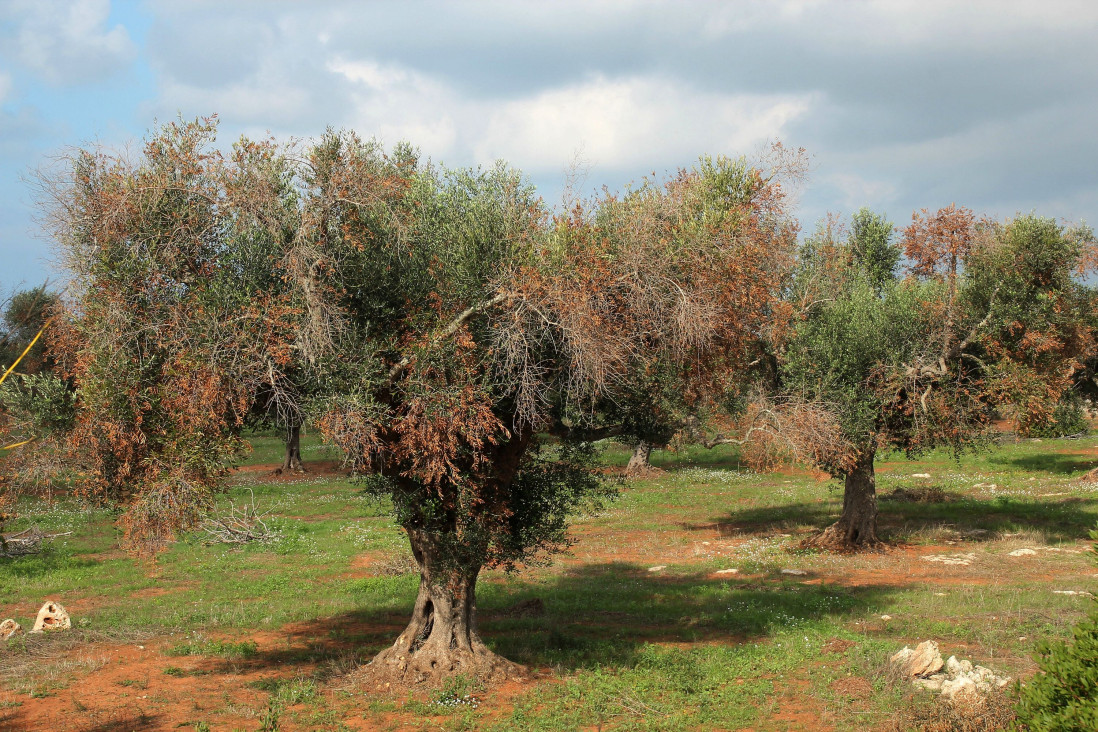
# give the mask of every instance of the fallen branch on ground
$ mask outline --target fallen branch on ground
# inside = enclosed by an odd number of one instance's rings
[[[38,553],[41,549],[43,540],[69,535],[73,532],[67,532],[48,534],[36,527],[32,527],[22,531],[6,534],[0,534],[0,557],[13,558]]]
[[[205,520],[202,527],[209,537],[207,543],[243,544],[254,541],[263,542],[275,539],[276,535],[262,519],[271,511],[259,511],[252,491],[249,487],[251,498],[250,502],[237,507],[231,500],[229,514],[209,517]]]

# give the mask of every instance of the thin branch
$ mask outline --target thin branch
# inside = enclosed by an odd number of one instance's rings
[[[453,320],[432,340],[432,344],[442,341],[456,333],[463,323],[473,316],[512,297],[510,294],[499,294],[488,300],[471,306],[462,312]],[[390,385],[394,383],[404,369],[410,362],[410,356],[405,356],[399,361],[393,365],[388,374],[388,381]]]

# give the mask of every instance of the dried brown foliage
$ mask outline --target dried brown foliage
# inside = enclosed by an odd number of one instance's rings
[[[148,141],[137,161],[101,150],[77,151],[67,174],[43,181],[52,233],[71,277],[70,296],[49,334],[49,346],[63,375],[77,385],[75,425],[62,444],[68,465],[77,470],[76,492],[99,500],[127,503],[125,546],[135,549],[159,549],[180,529],[190,528],[208,505],[229,460],[244,446],[238,433],[258,387],[278,387],[279,373],[291,360],[293,307],[269,284],[277,267],[277,244],[292,221],[293,205],[288,204],[280,152],[272,143],[241,142],[228,159],[212,147],[216,123],[210,120],[167,126]]]

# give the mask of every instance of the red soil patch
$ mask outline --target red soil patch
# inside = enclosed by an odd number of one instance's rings
[[[832,638],[827,641],[822,648],[823,652],[838,654],[842,654],[855,645],[852,641],[835,638]]]
[[[873,685],[865,679],[860,677],[846,677],[835,681],[829,686],[833,691],[840,696],[858,700],[864,700],[869,698],[873,692]]]
[[[215,724],[236,727],[252,726],[249,717],[225,712],[233,707],[262,709],[267,694],[247,688],[243,683],[226,684],[221,675],[185,676],[179,677],[166,674],[165,670],[172,665],[189,674],[204,662],[189,658],[167,658],[156,652],[151,646],[94,644],[68,655],[70,659],[90,658],[105,660],[101,667],[82,678],[76,679],[65,689],[54,690],[48,697],[35,699],[13,694],[6,695],[23,704],[0,713],[0,729],[150,730],[171,729],[213,718],[211,712],[218,712]]]
[[[769,718],[767,728],[773,729],[826,731],[835,730],[833,726],[823,721],[825,710],[821,701],[812,696],[809,682],[802,679],[786,679],[783,687],[775,689],[780,695],[774,700],[776,712]]]
[[[231,473],[234,477],[251,479],[252,476],[262,476],[264,482],[289,483],[328,477],[346,477],[350,473],[336,460],[320,460],[305,462],[305,473],[293,471],[281,472],[281,463],[275,463],[239,466],[232,469]]]
[[[277,630],[223,638],[230,641],[250,640],[258,646],[256,655],[231,659],[207,656],[170,656],[165,654],[179,638],[160,638],[141,644],[92,643],[42,662],[43,666],[61,661],[87,661],[86,665],[73,671],[67,687],[49,690],[48,695],[37,699],[23,693],[0,691],[0,730],[68,729],[84,732],[191,729],[198,722],[207,722],[212,729],[257,729],[271,694],[257,687],[264,681],[309,677],[319,671],[324,658],[334,658],[350,646],[345,637],[369,632],[396,638],[403,626],[388,626],[340,618],[328,623],[293,623]],[[367,699],[357,693],[350,701],[338,692],[343,685],[338,675],[317,684],[329,708],[335,710],[345,726],[357,730],[396,729],[423,718],[397,712],[363,719]],[[537,678],[524,682],[506,681],[478,695],[492,718],[510,713],[513,698],[547,679]],[[291,713],[305,707],[288,707],[281,712],[279,730],[317,729],[315,723],[296,723]]]

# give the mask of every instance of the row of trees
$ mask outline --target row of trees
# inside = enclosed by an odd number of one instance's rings
[[[213,121],[168,125],[151,138],[137,162],[90,150],[75,157],[71,176],[48,184],[52,230],[72,279],[48,341],[55,388],[19,380],[6,399],[8,441],[36,438],[7,457],[8,487],[32,485],[46,462],[79,493],[123,505],[126,546],[156,549],[198,520],[242,444],[241,430],[256,413],[275,414],[291,435],[308,418],[341,452],[371,492],[389,497],[421,570],[421,585],[408,628],[371,666],[372,673],[407,683],[459,671],[486,677],[515,671],[480,641],[475,622],[475,583],[484,566],[511,568],[567,545],[567,516],[599,505],[613,494],[593,465],[592,438],[613,434],[650,446],[686,430],[710,444],[736,440],[758,465],[792,458],[814,463],[846,481],[843,515],[816,540],[823,545],[872,546],[877,540],[873,461],[882,446],[915,452],[944,444],[960,449],[976,440],[995,409],[1012,409],[1023,427],[1047,419],[1091,345],[1090,293],[1074,276],[1093,244],[1090,234],[1029,215],[1004,224],[978,221],[964,208],[918,214],[897,243],[890,222],[863,210],[846,230],[833,221],[801,245],[781,185],[804,171],[802,157],[779,148],[766,165],[709,157],[663,182],[651,181],[552,213],[519,173],[501,164],[487,170],[448,170],[424,161],[408,145],[386,150],[351,134],[331,132],[305,150],[243,140],[226,156],[215,149]]]

